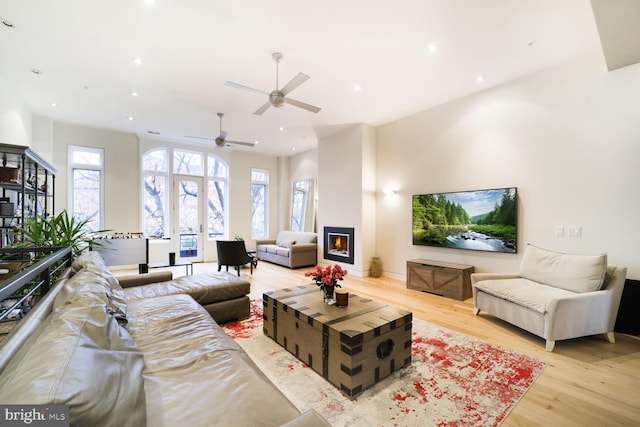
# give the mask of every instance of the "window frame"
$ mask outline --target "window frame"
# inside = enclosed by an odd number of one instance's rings
[[[170,206],[171,184],[170,180],[172,175],[170,172],[172,169],[171,165],[172,161],[173,152],[170,148],[164,147],[159,147],[150,149],[143,153],[140,158],[141,178],[140,184],[141,198],[140,202],[141,206],[140,219],[141,229],[146,237],[152,239],[170,239],[171,217]],[[147,235],[145,215],[145,198],[146,194],[145,185],[145,178],[148,176],[158,176],[164,178],[164,232],[162,237]],[[144,169],[145,156],[155,152],[165,152],[165,164],[164,170],[160,170]]]
[[[211,153],[207,153],[206,158],[206,182],[205,186],[206,200],[205,216],[206,220],[206,235],[207,241],[214,241],[223,238],[228,238],[229,234],[229,164],[221,158]],[[215,182],[219,182],[222,184],[223,194],[225,198],[222,208],[223,210],[223,231],[221,236],[213,235],[213,238],[209,232],[209,214],[210,184],[214,184]],[[224,166],[224,175],[222,176],[211,173],[211,165],[209,164],[212,159],[216,162]]]
[[[269,192],[270,170],[263,168],[251,168],[250,204],[251,208],[251,235],[253,240],[269,237]],[[253,198],[254,190],[254,186],[262,186],[264,189],[264,204],[263,208],[264,214],[264,228],[261,235],[254,233],[254,216],[256,212]],[[254,173],[256,172],[262,173],[266,176],[266,180],[254,179]]]
[[[76,190],[74,176],[76,170],[98,171],[100,176],[99,178],[98,211],[99,218],[96,232],[104,229],[105,214],[104,203],[104,190],[105,168],[105,152],[104,148],[74,145],[68,145],[67,149],[68,161],[68,172],[69,176],[68,183],[68,192],[69,196],[67,202],[67,209],[71,217],[76,217],[75,206],[75,202]],[[74,153],[81,152],[94,153],[99,155],[99,164],[74,162]]]

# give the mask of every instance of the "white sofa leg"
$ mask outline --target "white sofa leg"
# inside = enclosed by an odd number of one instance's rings
[[[548,352],[552,352],[554,348],[555,345],[555,341],[553,340],[546,340],[546,351]]]
[[[478,315],[480,311],[480,309],[476,307],[474,307],[473,313],[474,315]]]
[[[614,332],[608,332],[605,334],[607,339],[610,343],[615,343],[615,337]]]

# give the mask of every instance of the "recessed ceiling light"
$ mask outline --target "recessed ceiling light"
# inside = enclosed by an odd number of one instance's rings
[[[279,129],[280,131],[284,131],[284,127],[280,126]]]
[[[477,75],[476,77],[476,81],[479,82],[485,81],[484,80],[484,76],[482,75]]]
[[[138,93],[134,91],[133,90],[130,94],[131,96],[136,97],[138,96]]]
[[[361,86],[359,84],[355,84],[353,88],[354,91],[357,92],[361,92],[362,90]]]
[[[132,121],[135,119],[131,116],[129,116],[128,115],[127,120]]]
[[[427,47],[427,52],[431,54],[434,54],[438,52],[438,46],[434,43],[430,43]]]
[[[259,141],[257,140],[255,140],[255,144],[259,144]]]
[[[155,5],[155,0],[145,0],[145,2],[148,6],[152,6]]]
[[[138,66],[142,64],[142,62],[141,58],[137,57],[133,59],[133,63]]]
[[[294,147],[292,147],[292,151],[296,151],[296,148]]]
[[[14,28],[14,24],[11,22],[7,20],[2,20],[2,24],[5,25],[5,26],[10,28]]]
[[[42,73],[42,71],[38,69],[34,68],[30,70],[32,71],[31,72],[37,75],[43,74]]]
[[[51,107],[55,107],[58,105],[54,102],[51,102],[50,105]]]

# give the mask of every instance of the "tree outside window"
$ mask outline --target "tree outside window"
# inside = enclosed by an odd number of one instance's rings
[[[251,201],[252,223],[252,238],[255,239],[268,237],[268,195],[269,171],[262,169],[252,169],[251,174],[252,181],[251,188]]]
[[[144,154],[142,158],[143,180],[143,232],[146,237],[153,238],[161,238],[168,237],[168,217],[167,213],[168,199],[167,185],[168,175],[168,149],[155,149]]]
[[[173,159],[173,173],[184,175],[202,176],[204,172],[204,153],[177,149],[171,152],[165,148],[152,150],[144,154],[142,159],[143,179],[143,231],[146,237],[169,238],[169,185],[170,179],[169,166],[170,152]],[[223,237],[227,234],[226,225],[226,214],[228,167],[222,160],[210,154],[207,158],[207,231],[209,240]],[[183,187],[181,196],[185,200],[190,197],[198,197],[189,188]]]
[[[207,231],[209,239],[216,239],[226,236],[226,222],[225,218],[226,212],[226,206],[227,180],[228,174],[226,164],[219,158],[209,155],[207,161],[207,174],[208,178],[207,191],[208,196],[207,203]]]
[[[69,158],[69,165],[71,180],[70,212],[79,221],[87,221],[86,225],[87,231],[97,231],[103,229],[103,190],[103,166],[104,152],[102,149],[86,147],[73,146],[69,146],[68,150]]]

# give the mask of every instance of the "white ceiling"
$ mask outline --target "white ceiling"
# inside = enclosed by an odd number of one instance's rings
[[[405,116],[577,58],[602,52],[591,6],[587,0],[335,0],[314,1],[286,0],[156,0],[152,7],[144,0],[0,0],[0,19],[14,26],[0,25],[0,83],[17,91],[34,113],[61,121],[137,133],[149,137],[149,131],[158,132],[161,138],[200,143],[183,137],[189,135],[216,137],[219,132],[216,112],[225,112],[223,127],[234,141],[260,141],[255,148],[239,148],[282,157],[316,147],[318,136],[354,122],[377,126]],[[224,86],[227,80],[268,91],[276,88],[276,65],[271,56],[276,50],[285,54],[280,66],[280,88],[300,71],[312,77],[290,93],[292,98],[323,108],[317,115],[288,105],[268,109],[261,117],[251,114],[267,100],[261,95]],[[439,50],[430,54],[427,47],[434,42]],[[484,75],[483,82],[476,81],[476,75]],[[132,63],[139,56],[142,66]],[[357,83],[362,91],[352,90]]]

